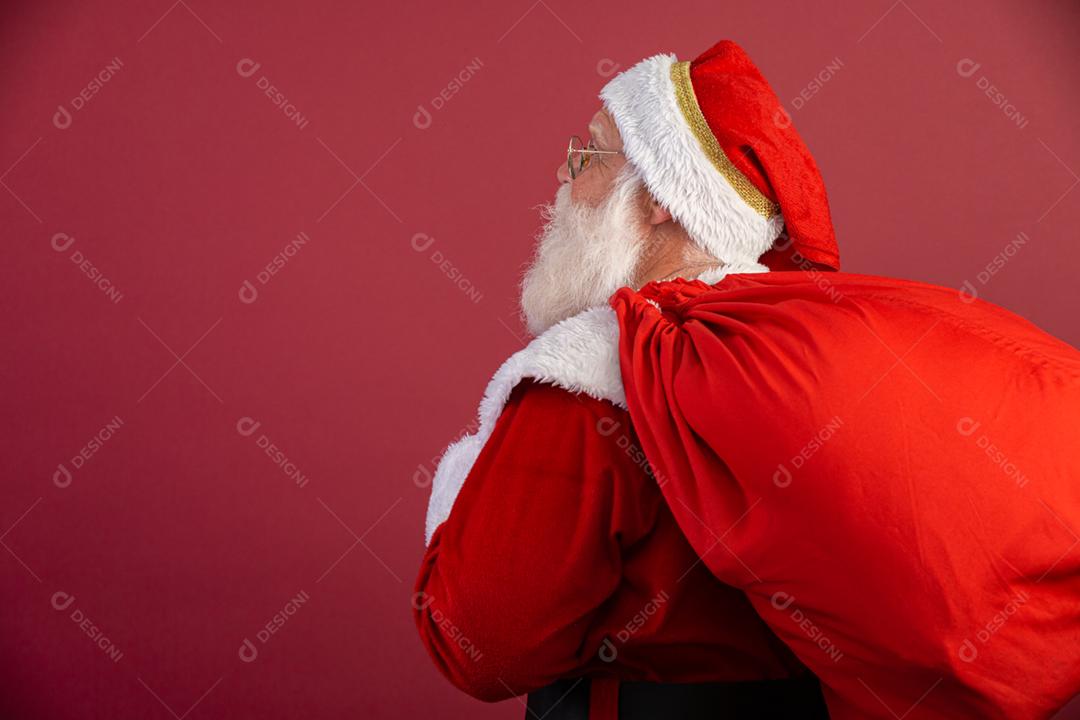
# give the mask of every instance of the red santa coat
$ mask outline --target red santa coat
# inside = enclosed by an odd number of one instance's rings
[[[437,667],[455,686],[482,700],[495,701],[530,692],[561,678],[578,677],[666,682],[745,681],[805,676],[808,671],[759,619],[743,593],[719,582],[700,561],[678,527],[646,462],[625,409],[618,372],[613,313],[607,307],[559,325],[506,362],[491,382],[481,405],[479,430],[450,447],[436,471],[428,520],[429,542],[415,586],[414,614],[419,634]],[[613,717],[617,686],[610,680],[593,684],[593,717]]]
[[[834,718],[1046,718],[1080,689],[1080,353],[1009,312],[950,290],[912,282],[840,273],[776,272],[729,276],[713,288],[701,281],[653,283],[637,292],[625,288],[614,295],[625,396],[635,428],[681,529],[716,577],[746,592],[763,619],[821,679]]]

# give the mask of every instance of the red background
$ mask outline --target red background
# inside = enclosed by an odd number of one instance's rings
[[[483,707],[447,685],[428,660],[410,624],[410,589],[423,547],[424,477],[447,442],[469,426],[484,384],[499,362],[523,343],[515,307],[517,277],[539,223],[534,205],[552,199],[567,134],[583,132],[610,70],[665,50],[689,59],[722,37],[737,39],[764,70],[818,160],[829,189],[845,269],[975,288],[1078,346],[1080,153],[1076,3],[879,1],[862,3],[568,2],[561,0],[468,3],[122,1],[5,3],[0,29],[4,79],[0,85],[0,209],[7,253],[3,263],[3,495],[0,535],[0,716],[25,718],[160,717],[521,717],[518,701]],[[124,425],[60,488],[52,476],[117,415]],[[52,121],[116,57],[123,65],[61,130]],[[310,479],[300,488],[257,446],[262,433]],[[114,663],[69,616],[78,608],[124,655]],[[256,86],[265,75],[308,120],[300,129]],[[264,285],[256,276],[301,231],[311,239]],[[115,304],[70,259],[78,249],[123,295]],[[262,645],[255,634],[301,591],[310,598]],[[978,275],[1022,231],[1029,241],[982,283]],[[978,86],[985,76],[1024,118],[1017,126]],[[434,260],[446,260],[474,289],[470,297]],[[796,98],[831,64],[834,72],[805,102]],[[431,102],[461,74],[470,76],[446,102]],[[251,664],[237,657],[245,637],[260,649]],[[250,438],[236,432],[242,416],[262,423]],[[245,280],[260,290],[254,304],[239,301]],[[236,72],[244,57],[262,64],[250,78]],[[71,609],[53,609],[56,592],[75,596]],[[965,58],[982,64],[970,78],[956,71]],[[64,252],[50,244],[59,232],[76,239]],[[432,114],[429,127],[413,123],[421,104]]]

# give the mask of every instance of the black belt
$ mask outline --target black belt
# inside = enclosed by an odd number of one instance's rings
[[[653,720],[657,718],[677,720],[737,720],[769,718],[824,720],[829,717],[818,679],[810,674],[793,678],[744,682],[686,683],[619,682],[619,720]],[[572,678],[557,681],[528,695],[526,720],[589,720],[590,679]]]

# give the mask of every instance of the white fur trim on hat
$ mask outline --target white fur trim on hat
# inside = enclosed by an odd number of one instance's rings
[[[755,261],[771,247],[783,228],[783,218],[779,213],[767,219],[750,207],[711,162],[687,122],[678,104],[674,83],[671,78],[671,65],[677,61],[674,54],[661,54],[643,60],[610,80],[601,91],[600,97],[618,126],[627,160],[637,167],[650,193],[683,227],[692,239],[713,256],[726,262]]]

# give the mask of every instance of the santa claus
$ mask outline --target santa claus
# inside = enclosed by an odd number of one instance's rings
[[[522,313],[535,339],[499,367],[480,402],[478,430],[448,447],[435,474],[426,525],[427,546],[413,601],[417,628],[436,665],[455,686],[485,701],[527,694],[530,716],[550,718],[732,717],[1047,718],[1080,690],[1080,353],[1013,314],[963,293],[909,281],[841,273],[826,194],[816,164],[763,76],[738,45],[723,40],[690,63],[666,54],[648,58],[608,82],[585,138],[572,137],[557,193],[522,285]]]

